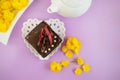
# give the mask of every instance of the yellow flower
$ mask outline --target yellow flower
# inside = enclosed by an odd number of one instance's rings
[[[79,49],[75,48],[73,51],[77,54],[79,54]]]
[[[0,13],[0,19],[2,17],[2,13]]]
[[[67,48],[73,51],[77,54],[79,54],[79,50],[81,46],[81,44],[79,40],[77,38],[73,37],[69,37],[67,40],[66,45]]]
[[[12,7],[11,2],[8,0],[4,1],[2,0],[0,3],[1,10],[2,9],[11,9]]]
[[[69,44],[72,40],[72,37],[70,37],[67,39],[66,46],[68,42]]]
[[[82,58],[78,57],[76,60],[77,64],[79,65],[83,65],[84,64],[84,60]]]
[[[72,37],[69,37],[66,42],[66,45],[68,49],[71,49],[71,46],[74,46],[70,43],[72,42]]]
[[[84,72],[89,72],[90,70],[90,65],[88,64],[84,64],[83,67],[82,67]]]
[[[71,45],[72,46],[70,42],[67,42],[66,45],[67,48],[70,49],[71,49]]]
[[[7,25],[6,25],[2,19],[0,19],[0,32],[6,32],[8,29]]]
[[[17,12],[26,6],[27,6],[28,2],[28,0],[0,0],[0,20],[1,18],[0,23],[0,32],[6,32],[9,28],[9,27],[15,16]]]
[[[8,10],[7,10],[3,12],[3,18],[4,18],[6,22],[10,22],[14,19],[15,15],[15,14]]]
[[[3,18],[0,18],[0,23],[3,24],[4,22]]]
[[[62,65],[61,67],[60,63],[54,61],[50,63],[50,68],[52,72],[60,72],[62,69]]]
[[[72,42],[71,40],[72,45],[77,45],[79,41],[76,39],[78,38],[72,37]]]
[[[67,60],[63,60],[61,63],[62,66],[65,67],[69,66],[70,62]]]
[[[72,46],[67,46],[70,50],[74,50],[74,45],[70,45]]]
[[[66,57],[69,58],[73,57],[73,53],[71,51],[67,51],[65,54]]]
[[[79,49],[78,50],[81,48],[81,44],[79,42],[76,46],[75,44],[75,49]]]
[[[23,9],[24,7],[28,5],[28,0],[12,0],[11,2],[14,9],[19,10]]]
[[[62,46],[62,51],[65,52],[68,50],[66,46]]]
[[[78,68],[77,67],[74,71],[75,74],[77,75],[81,75],[82,73],[82,69]]]

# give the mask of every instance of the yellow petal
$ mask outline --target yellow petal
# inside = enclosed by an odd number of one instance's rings
[[[61,63],[62,66],[65,67],[69,66],[70,62],[67,60],[63,60]]]
[[[50,63],[50,68],[52,72],[60,72],[62,68],[62,65],[61,67],[60,63],[54,61]]]
[[[0,13],[0,19],[2,17],[2,13]]]
[[[11,1],[6,1],[8,0],[5,1],[1,1],[0,4],[1,9],[8,9],[12,8],[12,6],[10,2]]]
[[[73,57],[73,53],[71,51],[67,51],[65,54],[66,57],[68,58],[72,58]]]
[[[74,49],[73,51],[77,54],[79,54],[79,49]]]
[[[90,65],[88,64],[84,64],[83,67],[83,71],[85,72],[89,72],[90,70]]]
[[[6,10],[8,11],[4,11],[3,14],[3,18],[8,22],[9,21],[10,22],[14,19],[15,15],[15,14],[10,11]]]
[[[75,74],[77,75],[81,75],[82,73],[82,69],[78,68],[77,67],[74,71]]]
[[[28,5],[28,0],[13,0],[11,1],[13,8],[15,8],[17,10],[21,10],[22,9],[26,6]]]
[[[66,46],[62,46],[62,51],[65,52],[68,50]]]
[[[74,45],[77,45],[78,43],[78,42],[77,38],[73,37],[72,40],[72,42],[70,42]]]
[[[84,60],[80,57],[79,56],[76,60],[78,65],[83,65],[84,64]]]
[[[0,24],[0,32],[6,32],[8,29],[7,25],[4,23],[2,24]]]

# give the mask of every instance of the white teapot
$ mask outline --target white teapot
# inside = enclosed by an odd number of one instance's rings
[[[47,9],[48,13],[52,13],[56,12],[61,15],[65,17],[76,17],[80,16],[86,12],[90,6],[92,1],[93,0],[51,0],[51,4],[49,8]]]

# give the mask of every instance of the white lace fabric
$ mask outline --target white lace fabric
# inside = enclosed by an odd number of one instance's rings
[[[36,56],[41,60],[48,60],[58,49],[59,47],[60,49],[61,44],[64,40],[65,34],[65,30],[64,23],[58,19],[53,19],[45,20],[45,21],[49,26],[50,24],[50,26],[53,30],[54,31],[59,35],[60,38],[61,36],[62,41],[59,46],[55,49],[53,49],[55,50],[51,52],[48,56],[44,58],[30,45],[25,39],[25,38],[38,24],[44,20],[32,19],[28,19],[27,21],[23,23],[22,33],[22,37],[25,43],[30,50],[32,54],[33,52],[35,55]]]

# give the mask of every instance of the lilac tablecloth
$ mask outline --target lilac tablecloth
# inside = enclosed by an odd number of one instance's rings
[[[88,10],[89,11],[80,17],[71,19],[62,17],[57,14],[48,14],[46,10],[47,8],[50,4],[50,0],[34,0],[33,4],[29,7],[22,17],[20,18],[15,27],[10,38],[9,42],[7,46],[0,44],[0,80],[120,80],[120,51],[120,0],[93,0],[92,7]],[[74,36],[78,38],[82,43],[82,47],[80,51],[80,55],[85,61],[87,63],[91,65],[91,71],[88,73],[84,73],[80,76],[78,76],[74,75],[73,70],[78,66],[74,64],[71,64],[68,68],[64,68],[61,72],[57,73],[52,73],[49,69],[49,63],[54,60],[56,61],[60,61],[64,59],[67,59],[63,54],[60,49],[59,49],[57,53],[47,61],[40,61],[38,58],[33,55],[25,45],[21,36],[21,30],[23,22],[30,18],[36,18],[44,20],[46,19],[53,18],[57,18],[61,20],[65,23],[66,31],[66,38],[70,36]],[[71,60],[73,59],[69,59],[67,60]],[[75,55],[74,58],[76,57]]]

